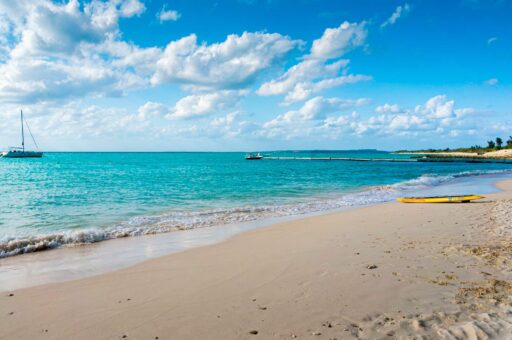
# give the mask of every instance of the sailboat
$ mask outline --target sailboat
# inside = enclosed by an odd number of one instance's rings
[[[21,123],[21,134],[22,140],[21,147],[12,147],[7,151],[1,152],[0,157],[9,158],[39,158],[43,156],[43,152],[39,151],[30,151],[25,149],[25,142],[24,125],[27,124],[28,130],[37,149],[38,147],[36,142],[30,130],[28,123],[24,120],[23,116],[23,112],[21,109],[20,113]]]

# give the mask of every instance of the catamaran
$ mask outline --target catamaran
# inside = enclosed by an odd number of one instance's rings
[[[30,151],[25,149],[25,145],[24,126],[26,124],[29,132],[36,147],[37,150],[38,148],[37,144],[31,132],[29,125],[23,117],[23,112],[22,109],[20,113],[21,117],[21,134],[22,140],[21,147],[10,147],[8,151],[5,151],[0,154],[0,157],[9,158],[41,158],[44,153],[38,150],[36,151]]]

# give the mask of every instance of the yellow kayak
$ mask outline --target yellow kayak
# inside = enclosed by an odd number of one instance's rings
[[[484,198],[483,196],[475,195],[466,195],[462,196],[448,196],[426,197],[407,197],[397,198],[398,201],[404,203],[465,203],[470,201]]]

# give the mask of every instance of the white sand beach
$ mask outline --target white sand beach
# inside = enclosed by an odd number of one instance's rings
[[[277,224],[238,235],[224,242],[150,260],[127,268],[73,281],[53,283],[2,293],[0,297],[0,339],[264,339],[273,338],[332,339],[419,338],[468,339],[505,338],[512,333],[511,293],[512,289],[512,180],[499,185],[506,191],[489,195],[481,202],[464,204],[405,204],[393,203],[318,216]]]

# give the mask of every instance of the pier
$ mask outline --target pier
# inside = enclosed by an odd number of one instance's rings
[[[354,158],[332,157],[277,157],[265,156],[261,159],[270,160],[289,160],[312,161],[344,161],[367,162],[418,162],[414,159],[397,159],[381,158],[383,159],[377,158]]]
[[[512,160],[504,159],[495,159],[473,158],[416,158],[412,159],[384,158],[361,158],[339,157],[297,157],[263,156],[262,160],[282,160],[289,161],[293,160],[300,161],[342,161],[365,162],[378,162],[413,163],[423,162],[442,163],[489,163],[512,164]]]

